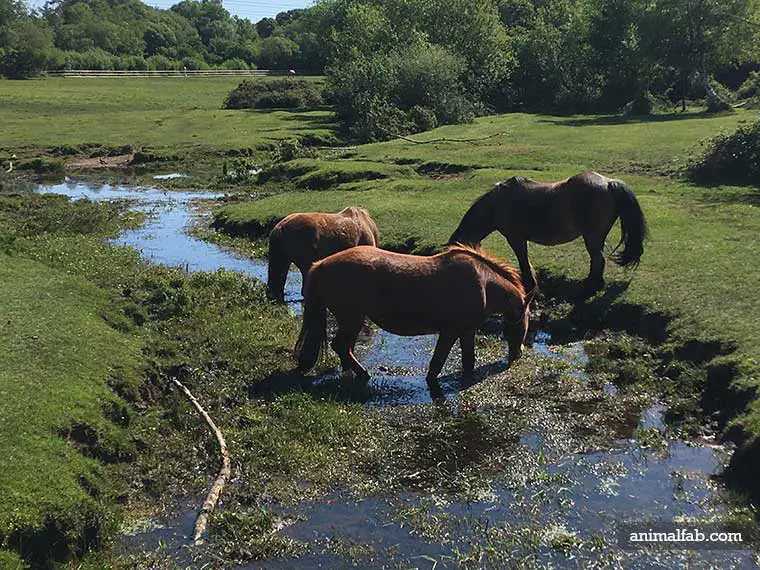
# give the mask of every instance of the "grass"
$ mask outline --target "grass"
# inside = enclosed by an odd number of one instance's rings
[[[760,384],[756,362],[760,361],[760,339],[755,332],[760,313],[760,273],[757,261],[760,196],[755,188],[725,187],[702,188],[681,181],[678,175],[703,140],[755,118],[750,112],[713,116],[698,113],[633,120],[611,117],[561,117],[515,114],[481,118],[471,125],[450,126],[417,136],[417,140],[473,138],[471,144],[441,141],[418,145],[401,140],[362,146],[323,162],[296,160],[276,165],[276,174],[297,188],[308,188],[312,179],[332,181],[319,192],[296,191],[219,207],[214,226],[230,233],[258,238],[281,217],[293,211],[336,211],[348,205],[366,206],[379,226],[382,247],[425,254],[437,250],[446,241],[470,203],[495,182],[520,173],[541,180],[557,180],[590,168],[625,180],[636,193],[649,222],[651,233],[640,268],[633,274],[609,264],[605,277],[612,287],[584,307],[549,313],[548,328],[567,311],[577,337],[595,328],[619,328],[656,342],[662,363],[683,357],[683,346],[717,347],[689,357],[708,370],[701,384],[685,380],[677,386],[690,389],[695,406],[719,413],[723,425],[751,450],[760,440],[760,403],[746,404]],[[552,297],[569,299],[588,270],[588,258],[580,239],[570,244],[554,247],[531,246],[531,261],[544,275],[544,289]],[[515,259],[502,237],[495,235],[486,240],[485,247],[509,259]],[[351,174],[371,169],[385,174],[360,181]],[[618,228],[614,229],[608,242],[615,243]],[[400,165],[396,173],[389,170],[391,164]],[[647,329],[654,322],[656,331]]]
[[[12,491],[0,494],[6,520],[16,511],[26,530],[36,528],[42,514],[60,513],[72,537],[85,537],[93,520],[104,533],[121,509],[136,517],[157,512],[183,498],[201,495],[216,467],[214,444],[187,403],[166,385],[172,375],[189,385],[224,432],[236,463],[236,477],[225,492],[225,507],[214,520],[210,541],[229,563],[299,549],[271,534],[277,519],[267,508],[273,501],[289,505],[339,486],[361,494],[411,491],[474,499],[498,476],[524,489],[528,473],[541,478],[546,459],[516,442],[528,421],[550,418],[549,429],[571,451],[601,449],[615,441],[612,425],[644,405],[639,390],[652,368],[635,364],[650,348],[610,341],[622,385],[631,379],[633,386],[612,404],[549,363],[532,358],[466,394],[473,410],[490,409],[487,419],[473,412],[441,416],[431,409],[365,414],[356,400],[329,386],[304,392],[288,372],[298,324],[284,309],[266,303],[263,288],[229,272],[188,276],[179,270],[142,266],[134,252],[101,244],[100,237],[131,221],[110,208],[9,194],[0,198],[0,252],[0,266],[3,312],[14,310],[14,330],[0,328],[0,339],[18,369],[1,415],[28,422],[29,402],[44,407],[35,424],[39,437],[28,446],[30,464],[46,467],[30,475],[38,486],[51,471],[64,488],[47,503],[14,469],[0,467]],[[715,117],[691,112],[639,122],[607,117],[560,117],[517,114],[492,117],[415,136],[420,139],[499,136],[473,142],[416,144],[399,140],[347,149],[300,153],[290,147],[277,151],[281,160],[265,172],[266,185],[235,184],[236,201],[218,210],[217,223],[234,233],[260,237],[275,219],[295,210],[337,210],[350,203],[368,207],[378,223],[386,247],[428,253],[444,243],[471,201],[496,181],[518,173],[549,181],[591,168],[622,177],[634,188],[649,218],[652,234],[641,266],[626,289],[628,275],[611,265],[606,276],[612,287],[579,310],[565,299],[586,272],[588,260],[580,242],[554,248],[534,247],[531,254],[547,293],[541,310],[555,332],[565,325],[576,338],[618,326],[644,337],[654,322],[659,362],[685,391],[709,393],[710,382],[742,382],[754,389],[759,346],[752,329],[758,315],[756,257],[757,191],[740,188],[701,189],[673,178],[702,140],[751,118],[749,112]],[[82,154],[86,148],[132,145],[164,157],[179,156],[200,175],[181,184],[204,185],[222,154],[247,155],[284,138],[330,139],[333,126],[328,112],[222,111],[221,103],[238,79],[210,79],[48,80],[0,83],[1,150],[27,157],[52,155],[58,145]],[[126,558],[108,551],[89,555],[81,568],[175,567],[161,552]],[[103,446],[81,445],[73,421],[92,427]],[[746,434],[760,433],[760,409],[739,418]],[[53,382],[34,392],[34,379],[47,365]],[[502,238],[492,237],[485,246],[511,258]],[[0,566],[21,565],[15,553],[0,550]],[[704,360],[685,367],[689,341]],[[114,409],[130,414],[129,427],[114,422]],[[106,464],[109,453],[91,453],[99,448],[132,461]],[[725,407],[726,390],[716,390],[716,406]],[[235,248],[241,241],[221,238],[221,243]],[[598,402],[588,410],[575,403]],[[746,402],[739,397],[733,416]]]
[[[49,545],[52,553],[79,551],[96,543],[105,524],[92,496],[99,492],[100,461],[120,461],[135,453],[118,419],[110,421],[103,416],[110,410],[116,410],[125,423],[129,416],[121,414],[124,404],[108,387],[108,382],[126,376],[136,376],[139,359],[139,343],[133,338],[111,328],[98,313],[108,310],[109,301],[105,293],[81,277],[70,276],[36,262],[2,254],[0,261],[0,305],[4,320],[0,337],[0,416],[1,420],[0,452],[4,458],[0,471],[0,534],[4,542],[32,558],[46,550],[45,541],[60,542]]]
[[[232,111],[221,109],[225,96],[241,82],[241,78],[159,78],[91,79],[49,78],[44,80],[24,81],[0,80],[0,121],[4,125],[0,139],[0,151],[31,157],[50,152],[76,154],[82,145],[89,145],[116,148],[128,145],[160,154],[180,157],[222,153],[268,145],[279,139],[309,135],[315,139],[329,138],[333,132],[329,112],[320,110],[295,112],[259,110]]]

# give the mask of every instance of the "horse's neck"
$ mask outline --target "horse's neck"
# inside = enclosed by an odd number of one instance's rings
[[[508,279],[489,269],[489,274],[485,276],[486,280],[486,312],[490,314],[499,313],[511,318],[521,311],[522,301],[521,296],[516,286]]]
[[[486,237],[495,230],[494,218],[492,209],[495,204],[493,199],[489,197],[489,199],[477,202],[466,212],[464,216],[452,237],[451,242],[459,242],[467,244],[478,244]]]

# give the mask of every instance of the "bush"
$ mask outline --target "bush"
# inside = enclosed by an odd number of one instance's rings
[[[386,139],[393,134],[405,134],[427,130],[441,124],[468,122],[474,118],[475,106],[468,99],[461,78],[466,71],[464,62],[441,47],[424,44],[378,56],[356,59],[340,66],[334,66],[327,71],[330,94],[343,130],[350,136],[362,141]]]
[[[148,68],[151,70],[176,70],[182,67],[176,62],[166,57],[162,55],[155,55],[147,58]]]
[[[316,87],[308,81],[300,79],[282,79],[273,81],[249,80],[243,81],[239,86],[229,93],[222,107],[229,109],[265,108],[307,108],[321,105],[323,101],[320,93]]]
[[[760,72],[753,70],[739,88],[737,92],[737,98],[741,100],[755,98],[760,92]]]
[[[188,70],[203,70],[211,68],[206,61],[201,58],[187,57],[182,59],[182,67]]]
[[[625,106],[624,114],[630,116],[648,116],[653,112],[657,103],[653,95],[647,91],[637,96]]]
[[[233,58],[224,61],[218,66],[220,69],[233,70],[248,70],[249,68],[248,64],[244,60],[240,58]]]
[[[688,169],[688,176],[697,183],[710,184],[760,184],[760,120],[750,125],[740,126],[734,133],[718,135],[711,140],[705,153],[691,164]]]

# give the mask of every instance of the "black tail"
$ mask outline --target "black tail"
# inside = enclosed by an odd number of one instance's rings
[[[638,201],[632,191],[620,180],[609,181],[608,188],[614,193],[616,212],[621,222],[621,237],[620,241],[613,250],[612,260],[620,266],[634,269],[638,266],[644,250],[643,245],[648,233],[647,225],[641,208]],[[624,250],[616,252],[622,244]]]
[[[304,374],[313,368],[326,344],[327,330],[326,308],[319,297],[318,288],[315,284],[314,271],[310,271],[307,280],[302,327],[294,351],[298,364],[298,371]]]
[[[281,234],[275,230],[270,235],[269,241],[267,291],[270,298],[284,304],[284,289],[290,262],[281,243]]]

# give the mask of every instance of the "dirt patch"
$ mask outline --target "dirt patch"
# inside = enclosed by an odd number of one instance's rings
[[[134,153],[125,154],[110,156],[104,156],[79,159],[67,165],[69,169],[93,169],[116,168],[125,168],[131,165],[134,158]]]

